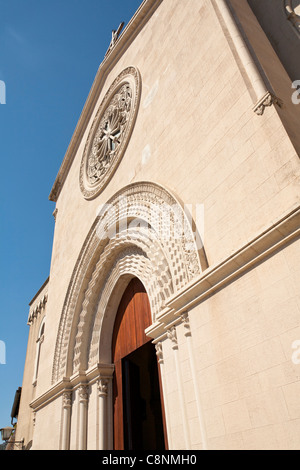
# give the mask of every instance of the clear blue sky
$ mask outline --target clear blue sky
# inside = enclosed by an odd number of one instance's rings
[[[123,20],[126,25],[143,0],[0,0],[0,80],[6,83],[6,104],[0,104],[0,119],[1,191],[0,203],[1,213],[1,268],[0,272],[1,306],[0,339],[6,345],[6,364],[0,364],[0,428],[10,425],[10,414],[16,389],[21,386],[29,329],[27,325],[28,303],[49,275],[54,224],[52,213],[56,205],[47,199],[97,71],[111,40],[111,33]]]

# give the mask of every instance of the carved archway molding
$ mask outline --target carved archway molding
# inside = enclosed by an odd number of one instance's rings
[[[103,364],[111,362],[110,351],[111,334],[118,303],[130,279],[135,276],[139,278],[146,288],[150,303],[153,323],[163,310],[169,298],[178,292],[199,276],[203,270],[207,268],[206,258],[199,234],[192,225],[192,221],[186,212],[182,203],[165,188],[150,182],[133,183],[119,191],[101,208],[85,241],[72,274],[62,311],[57,337],[52,374],[52,383],[56,383],[64,377],[70,377],[74,374],[89,369],[99,362]]]

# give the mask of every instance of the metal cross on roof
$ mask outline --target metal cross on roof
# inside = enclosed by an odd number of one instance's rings
[[[117,30],[113,30],[112,33],[112,37],[111,42],[107,51],[105,55],[106,56],[112,49],[115,45],[118,38],[124,25],[124,22],[121,22]]]

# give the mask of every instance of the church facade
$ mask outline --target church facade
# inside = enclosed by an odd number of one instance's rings
[[[55,204],[55,227],[50,276],[30,303],[28,345],[15,439],[32,449],[126,450],[185,449],[296,449],[300,447],[300,301],[300,190],[300,146],[297,62],[300,48],[299,1],[260,2],[253,0],[144,0],[124,31],[116,33],[98,71],[49,197]]]

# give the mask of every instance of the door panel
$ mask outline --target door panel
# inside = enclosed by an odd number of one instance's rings
[[[142,448],[142,420],[140,419],[142,412],[141,402],[139,388],[140,390],[140,374],[139,367],[127,358],[122,360],[122,369],[123,377],[122,375],[123,387],[123,418],[124,440],[124,448],[127,450],[134,450]]]
[[[124,445],[126,450],[165,450],[164,435],[164,430],[161,403],[157,360],[154,346],[150,341],[122,360],[123,366],[123,395]]]
[[[164,428],[160,400],[158,365],[154,346],[145,334],[145,329],[151,325],[151,312],[148,297],[143,285],[138,279],[134,278],[129,284],[122,297],[115,320],[112,345],[112,355],[115,366],[114,379],[114,450],[159,449],[165,448],[163,441]]]
[[[152,339],[145,335],[144,330],[151,325],[151,315],[150,306],[147,294],[142,283],[138,279],[134,278],[129,284],[122,297],[118,310],[115,322],[113,336],[112,352],[114,362],[129,354],[136,349]]]

